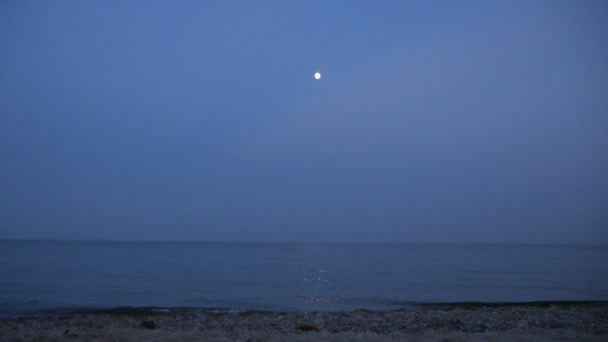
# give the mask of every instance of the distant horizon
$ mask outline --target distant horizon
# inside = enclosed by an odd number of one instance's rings
[[[335,241],[304,241],[284,240],[280,241],[262,240],[252,240],[248,241],[238,240],[180,240],[126,239],[49,239],[27,238],[0,238],[0,241],[42,242],[142,242],[165,243],[207,243],[230,244],[332,244],[365,245],[536,245],[567,246],[601,246],[608,247],[608,243],[582,243],[538,242],[448,242],[412,241],[390,242]]]

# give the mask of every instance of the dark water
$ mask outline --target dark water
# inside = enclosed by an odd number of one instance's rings
[[[396,245],[231,243],[133,242],[31,242],[0,241],[0,315],[41,313],[48,310],[76,308],[108,308],[126,306],[280,310],[313,310],[392,309],[423,303],[474,301],[494,302],[554,300],[608,300],[608,246],[526,245]]]

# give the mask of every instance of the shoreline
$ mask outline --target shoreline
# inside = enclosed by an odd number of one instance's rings
[[[131,306],[97,307],[74,306],[70,307],[52,307],[35,310],[28,310],[12,313],[0,314],[0,320],[15,318],[28,318],[81,315],[91,314],[96,315],[151,315],[173,313],[245,313],[250,312],[271,313],[345,313],[359,311],[375,311],[380,312],[422,309],[441,309],[448,310],[452,308],[472,309],[481,308],[522,307],[540,308],[553,306],[562,307],[608,306],[608,300],[542,300],[544,301],[492,302],[462,301],[458,302],[407,302],[402,307],[394,308],[358,308],[351,310],[299,310],[245,309],[222,307],[206,307],[184,306],[167,307],[157,306]]]
[[[530,339],[605,340],[608,336],[608,302],[604,301],[586,302],[475,303],[447,303],[395,310],[366,310],[323,312],[223,311],[151,311],[131,309],[124,310],[49,316],[5,318],[0,318],[0,339],[10,341],[79,339],[90,340],[159,340],[192,339],[250,341],[295,339],[300,340],[395,340],[407,338],[436,340],[446,338],[455,340],[476,338],[502,340],[519,339]]]

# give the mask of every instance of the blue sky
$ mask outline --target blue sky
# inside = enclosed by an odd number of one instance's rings
[[[276,241],[608,243],[608,5],[603,1],[417,1],[295,1],[96,1],[2,1],[0,7],[0,238]],[[319,82],[312,77],[317,70],[324,74]]]

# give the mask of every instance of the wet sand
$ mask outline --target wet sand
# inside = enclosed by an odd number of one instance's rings
[[[147,340],[156,341],[179,340],[234,341],[280,341],[284,340],[305,341],[384,341],[401,340],[432,341],[436,340],[459,341],[564,340],[603,341],[608,340],[608,302],[595,303],[528,305],[501,305],[497,306],[461,305],[382,311],[359,310],[350,312],[312,312],[308,313],[251,311],[245,312],[167,312],[163,313],[141,312],[86,313],[63,316],[8,318],[0,320],[0,339],[4,341],[54,341],[75,340],[98,341],[134,341]]]

